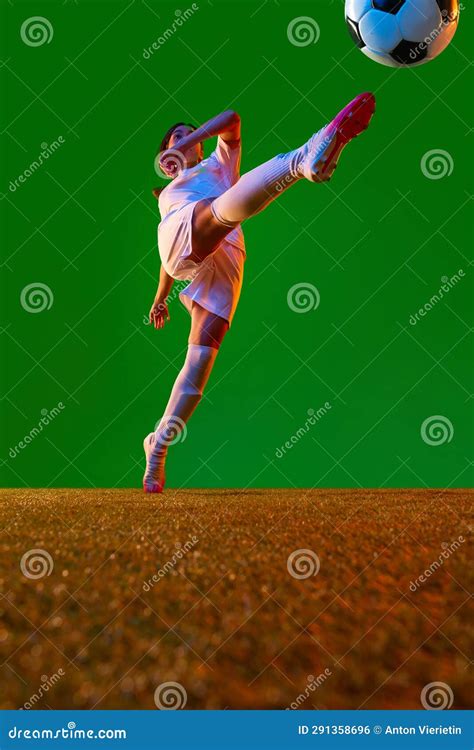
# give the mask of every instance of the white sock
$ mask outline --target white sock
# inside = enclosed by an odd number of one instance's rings
[[[202,397],[205,386],[209,378],[218,350],[212,347],[189,344],[186,358],[183,366],[175,381],[164,415],[155,431],[156,445],[167,447],[171,441],[175,441],[194,411]]]
[[[149,485],[153,484],[164,485],[164,472],[166,456],[169,445],[175,442],[200,401],[214,364],[218,350],[212,347],[189,344],[186,358],[183,366],[175,381],[165,412],[155,432],[148,436],[147,468],[145,473],[144,482]]]
[[[211,209],[216,219],[227,226],[235,226],[259,212],[263,209],[280,194],[297,181],[303,177],[300,167],[308,151],[309,141],[300,148],[285,154],[281,154],[243,175],[238,182],[213,201]]]

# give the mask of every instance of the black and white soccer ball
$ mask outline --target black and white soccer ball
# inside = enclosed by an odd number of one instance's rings
[[[458,0],[346,0],[345,9],[346,22],[352,39],[365,55],[382,64],[393,67],[403,67],[423,64],[435,58],[445,49],[452,39],[457,27],[460,9]]]

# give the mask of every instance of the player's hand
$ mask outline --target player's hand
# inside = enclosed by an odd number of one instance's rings
[[[170,321],[170,317],[166,300],[156,299],[155,300],[150,310],[149,317],[149,321],[156,329],[160,329],[164,327],[165,323]]]
[[[174,178],[185,166],[185,157],[177,146],[172,149],[167,149],[160,154],[159,163],[160,170],[166,175],[171,178]]]

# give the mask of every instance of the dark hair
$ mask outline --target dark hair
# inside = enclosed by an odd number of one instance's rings
[[[178,122],[173,125],[168,129],[163,138],[161,142],[158,150],[156,155],[168,149],[170,140],[173,133],[178,127],[183,126],[190,128],[193,131],[197,129],[194,125],[187,123],[182,122]],[[161,192],[164,188],[162,187],[152,189],[154,197],[158,198]]]
[[[178,127],[182,126],[190,128],[193,131],[197,129],[194,125],[182,122],[178,122],[171,126],[165,134],[162,140],[159,148],[157,154],[167,149],[169,145],[169,142],[173,133]]]

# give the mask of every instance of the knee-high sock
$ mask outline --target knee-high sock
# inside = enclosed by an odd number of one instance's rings
[[[249,218],[262,210],[280,194],[297,181],[303,177],[300,167],[308,151],[309,142],[298,149],[285,154],[281,154],[243,175],[238,182],[213,201],[211,208],[216,219],[225,225],[234,226]]]
[[[155,432],[155,447],[166,450],[170,442],[175,442],[176,438],[183,430],[202,397],[205,386],[209,378],[218,350],[212,347],[189,344],[186,358],[183,366],[175,381],[164,415]]]
[[[212,369],[218,350],[211,347],[190,344],[184,364],[174,384],[165,412],[155,432],[150,434],[144,441],[145,452],[147,457],[147,464],[143,480],[145,490],[154,492],[163,490],[165,480],[165,465],[168,447],[177,440],[202,397],[204,389]]]

